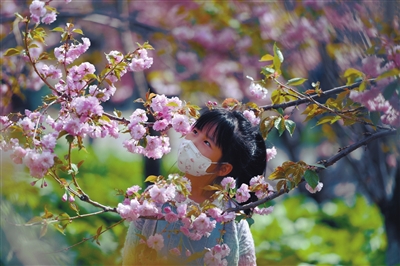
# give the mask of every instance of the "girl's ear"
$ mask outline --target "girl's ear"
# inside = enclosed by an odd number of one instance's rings
[[[220,165],[218,172],[217,171],[218,176],[225,176],[227,175],[232,171],[233,167],[230,163],[222,163],[224,164]]]

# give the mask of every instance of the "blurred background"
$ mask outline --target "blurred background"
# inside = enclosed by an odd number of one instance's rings
[[[270,104],[269,98],[261,101],[254,98],[249,91],[250,80],[246,76],[261,80],[260,69],[266,64],[258,60],[266,53],[274,54],[272,49],[274,42],[280,47],[285,58],[283,65],[283,79],[300,77],[309,79],[300,89],[310,89],[312,83],[319,82],[322,89],[326,90],[346,84],[343,74],[348,67],[359,69],[371,77],[378,76],[387,57],[386,47],[399,47],[399,6],[397,1],[232,1],[101,1],[72,0],[69,4],[58,0],[49,2],[58,10],[57,20],[51,26],[41,25],[49,30],[71,22],[91,40],[91,46],[78,62],[89,61],[100,70],[107,64],[104,54],[116,49],[124,53],[137,49],[136,43],[148,42],[156,49],[149,53],[154,59],[153,67],[143,72],[127,74],[117,84],[116,94],[104,107],[106,111],[120,110],[127,118],[138,106],[133,100],[144,97],[148,90],[169,96],[179,96],[182,100],[202,106],[208,101],[222,102],[228,96],[244,102],[254,101],[260,106]],[[400,200],[399,139],[395,136],[375,141],[347,156],[319,174],[324,186],[323,190],[316,194],[307,193],[303,186],[269,203],[275,207],[274,212],[266,217],[256,217],[252,227],[259,265],[400,265]],[[73,216],[74,212],[60,199],[64,192],[56,183],[49,182],[47,189],[30,185],[29,171],[11,163],[8,154],[1,152],[1,220],[0,265],[117,265],[121,263],[120,255],[128,224],[118,225],[99,237],[100,245],[94,241],[79,242],[94,235],[101,225],[103,229],[121,220],[117,214],[109,213],[75,220],[65,229],[65,236],[49,225],[46,235],[40,237],[44,229],[39,226],[20,226],[36,216],[44,215],[45,209],[56,214],[65,212]],[[85,140],[86,151],[74,151],[74,162],[84,161],[78,177],[83,190],[94,200],[110,206],[115,206],[124,199],[116,193],[135,184],[144,186],[143,181],[147,175],[167,174],[175,171],[176,147],[179,143],[178,136],[172,135],[172,152],[161,160],[146,159],[128,152],[122,147],[122,140],[107,139]],[[270,133],[267,140],[267,147],[277,147],[278,156],[269,162],[267,175],[286,160],[314,163],[332,156],[340,149],[359,140],[368,129],[363,126],[344,127],[338,124],[317,126],[314,120],[304,123],[301,111],[306,107],[301,107],[290,116],[298,123],[294,135]],[[3,99],[1,107],[2,115],[27,109],[34,110],[49,91],[45,86],[38,88],[20,57],[2,57],[1,98],[10,100],[7,105]],[[19,25],[14,22],[16,12],[28,17],[30,1],[4,0],[0,3],[1,11],[1,54],[9,48],[22,45]],[[60,43],[60,33],[49,31],[46,46],[38,48],[52,52]],[[77,201],[81,214],[98,211],[95,207]],[[67,153],[66,143],[57,144],[57,155],[62,156]],[[274,84],[267,84],[271,94]]]

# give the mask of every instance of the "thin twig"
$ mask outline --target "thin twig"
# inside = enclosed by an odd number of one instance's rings
[[[120,224],[124,221],[125,221],[125,219],[121,219],[121,220],[114,224],[108,227],[99,233],[88,238],[84,238],[80,241],[72,245],[62,249],[46,253],[43,254],[52,254],[67,251],[72,248],[89,240],[93,239],[93,240],[97,238],[102,234],[107,231]]]
[[[315,94],[309,96],[309,98],[317,100],[318,99],[326,96],[338,94],[339,93],[349,89],[353,89],[359,87],[362,82],[362,81],[358,82],[357,82],[350,85],[346,85],[338,87],[325,91],[323,91],[321,95]],[[259,107],[263,109],[264,110],[280,109],[279,108],[285,109],[289,107],[296,106],[310,101],[309,100],[308,98],[303,98],[305,99],[301,99],[288,102],[279,104],[274,104],[262,106]],[[368,79],[367,81],[371,82],[373,84],[375,81],[375,79]]]

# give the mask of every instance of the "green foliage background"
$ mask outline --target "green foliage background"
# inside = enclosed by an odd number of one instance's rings
[[[255,223],[251,226],[256,246],[258,265],[383,265],[385,261],[386,238],[381,215],[376,206],[369,204],[362,196],[356,195],[350,202],[339,199],[319,205],[312,199],[297,192],[293,192],[270,203],[275,209],[271,216],[254,216]],[[117,265],[121,263],[120,253],[124,240],[128,224],[121,224],[101,235],[99,239],[100,246],[94,241],[89,240],[73,247],[73,245],[96,234],[98,227],[106,228],[119,221],[119,216],[114,213],[107,213],[75,220],[67,226],[64,236],[50,225],[45,236],[41,237],[41,226],[15,226],[25,223],[35,216],[44,215],[44,208],[56,215],[66,211],[71,217],[77,215],[61,198],[64,192],[55,182],[48,180],[48,187],[41,189],[39,184],[33,187],[28,183],[32,181],[25,169],[19,169],[6,160],[4,155],[1,166],[2,195],[1,242],[1,265],[23,265],[27,258],[32,263],[46,261],[54,265]],[[125,189],[135,184],[143,185],[143,163],[140,157],[117,155],[110,149],[95,152],[88,144],[87,151],[82,150],[73,154],[76,161],[85,160],[78,175],[83,190],[94,200],[106,205],[115,206],[122,200],[122,196],[118,196],[115,189]],[[98,211],[98,209],[76,200],[82,214]],[[163,164],[163,172],[171,171],[170,162]]]

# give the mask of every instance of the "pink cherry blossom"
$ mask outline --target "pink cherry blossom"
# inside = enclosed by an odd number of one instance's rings
[[[232,177],[225,177],[221,182],[222,187],[225,189],[234,189],[236,186],[236,180]]]
[[[83,121],[86,121],[86,117],[87,118],[95,116],[101,116],[103,113],[103,108],[97,98],[92,96],[86,97],[82,96],[80,97],[74,98],[71,103],[71,107],[73,107],[78,115],[82,118],[83,118]]]
[[[151,248],[152,248],[158,251],[162,249],[164,246],[164,239],[162,235],[160,234],[157,234],[150,236],[147,241],[147,245]]]
[[[179,248],[176,247],[171,249],[170,248],[169,252],[171,255],[176,256],[181,256],[181,252]]]
[[[45,148],[50,150],[54,150],[54,149],[56,145],[58,134],[58,132],[54,132],[42,136],[41,143],[41,145]]]
[[[248,76],[246,77],[251,80],[251,83],[249,87],[250,94],[256,98],[257,99],[264,99],[267,97],[268,91],[267,89],[266,89],[258,83],[256,83],[252,77]]]
[[[158,208],[153,205],[155,204],[153,204],[147,200],[143,200],[145,201],[139,206],[139,212],[141,216],[157,216],[160,212]]]
[[[139,49],[136,53],[131,62],[128,66],[128,70],[136,72],[137,71],[142,71],[146,69],[150,68],[153,63],[153,58],[149,57],[148,58],[148,53],[146,49]]]
[[[141,189],[138,185],[135,185],[131,187],[126,190],[126,194],[129,196],[131,196],[136,193]]]
[[[20,120],[17,124],[17,125],[21,126],[22,129],[25,135],[31,136],[33,135],[33,131],[35,127],[35,123],[29,118],[28,117],[24,117],[24,118]]]
[[[315,193],[321,191],[323,187],[323,183],[319,182],[318,182],[317,186],[314,188],[313,188],[307,183],[306,182],[305,188],[311,193]]]
[[[184,115],[176,114],[172,119],[171,124],[172,122],[172,127],[178,132],[183,134],[187,134],[191,130],[191,126],[190,121],[188,117]]]
[[[260,118],[255,116],[255,113],[251,110],[245,110],[244,112],[243,110],[243,115],[248,119],[253,126],[257,126],[260,122]]]
[[[169,123],[167,119],[163,119],[156,121],[153,126],[153,129],[157,131],[162,131],[166,129],[168,127]]]
[[[127,202],[128,204],[119,203],[117,207],[117,211],[123,219],[125,219],[128,221],[134,221],[138,219],[140,217],[139,210],[140,203],[136,200],[138,199],[131,199],[130,201],[128,200]]]
[[[267,215],[273,212],[274,207],[272,206],[265,208],[259,208],[258,206],[253,209],[254,214],[265,215]]]
[[[190,257],[191,255],[191,251],[187,249],[185,253],[186,257]]]
[[[146,114],[146,111],[142,109],[137,109],[131,114],[130,119],[130,125],[129,123],[128,128],[139,123],[147,122],[148,118]]]
[[[60,79],[62,77],[62,73],[60,69],[58,69],[53,65],[47,66],[49,65],[44,64],[41,69],[42,73],[43,74],[47,77],[54,79]]]
[[[127,149],[130,152],[136,154],[144,154],[144,151],[145,153],[144,147],[140,146],[137,140],[127,140],[123,141],[123,147]]]
[[[180,217],[178,218],[182,218],[186,216],[187,208],[187,204],[180,204],[177,208],[177,215]]]
[[[109,54],[106,54],[106,56],[108,63],[113,64],[113,63],[117,63],[121,62],[124,58],[123,54],[121,52],[114,50],[112,52],[111,50]]]
[[[215,246],[207,252],[206,253],[204,257],[204,261],[206,265],[227,265],[227,260],[223,258],[229,255],[230,251],[230,249],[227,244],[218,245],[218,244]]]
[[[237,202],[239,203],[246,202],[250,197],[249,188],[248,190],[248,185],[243,183],[240,187],[236,192],[236,196],[235,197]]]
[[[167,222],[172,223],[173,223],[179,220],[179,219],[178,215],[172,212],[170,212],[166,214],[165,215],[164,217]]]
[[[167,198],[165,194],[164,193],[165,190],[163,188],[159,188],[156,184],[149,189],[149,193],[152,200],[156,203],[162,203],[167,202]]]
[[[131,137],[135,140],[139,140],[142,139],[146,132],[146,128],[142,125],[141,124],[137,124],[129,128],[130,129],[130,133]]]
[[[46,14],[45,14],[42,19],[42,23],[46,24],[50,25],[49,24],[53,23],[56,19],[57,15],[56,12],[50,12]]]
[[[18,164],[22,164],[23,160],[27,152],[25,149],[19,146],[18,146],[14,148],[12,154],[10,156],[14,163]]]
[[[29,7],[29,8],[31,15],[38,17],[41,17],[45,15],[46,13],[45,2],[40,1],[38,0],[34,0]]]
[[[267,162],[274,158],[275,158],[276,154],[277,156],[277,151],[275,147],[273,147],[271,148],[266,150],[267,155],[267,159],[266,157]]]

